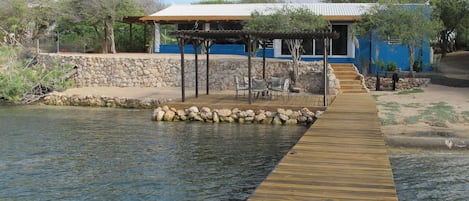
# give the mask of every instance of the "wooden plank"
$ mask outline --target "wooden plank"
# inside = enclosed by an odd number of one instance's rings
[[[378,200],[397,200],[397,196],[390,163],[387,155],[387,151],[377,115],[376,105],[372,97],[368,94],[340,94],[318,121],[314,123],[299,141],[287,154],[248,200]]]

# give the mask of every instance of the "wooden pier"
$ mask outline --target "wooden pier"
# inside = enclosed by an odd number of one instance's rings
[[[325,200],[329,201],[336,200],[398,200],[391,167],[387,155],[387,151],[377,115],[376,103],[369,94],[364,93],[360,94],[344,94],[338,95],[333,103],[321,117],[312,126],[280,162],[273,171],[257,189],[249,199],[253,201],[260,200]]]

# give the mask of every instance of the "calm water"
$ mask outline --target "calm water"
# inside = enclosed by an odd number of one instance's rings
[[[190,123],[182,122],[150,122],[151,110],[127,110],[113,109],[30,106],[12,107],[0,106],[0,200],[244,200],[249,196],[280,159],[304,132],[306,128],[302,126],[285,126]],[[462,152],[444,152],[440,151],[420,153],[404,152],[390,156],[398,194],[400,200],[469,200],[469,154]]]
[[[467,152],[443,151],[437,151],[422,153],[416,153],[412,151],[408,153],[396,154],[391,155],[390,158],[392,164],[399,200],[404,201],[426,200],[445,201],[465,201],[469,200],[469,156]]]
[[[0,200],[243,200],[247,198],[281,158],[306,130],[305,126],[288,126],[188,123],[182,122],[167,122],[159,123],[150,121],[151,111],[126,110],[114,109],[29,106],[12,107],[0,106]]]

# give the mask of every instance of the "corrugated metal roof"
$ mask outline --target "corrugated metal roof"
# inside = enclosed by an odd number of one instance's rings
[[[358,17],[367,11],[368,8],[374,4],[366,3],[292,3],[286,4],[278,3],[276,4],[205,4],[183,5],[174,5],[148,16],[142,18],[142,20],[180,20],[185,18],[193,20],[197,20],[198,18],[205,19],[204,17],[208,17],[224,19],[236,19],[233,17],[237,17],[240,19],[248,19],[253,11],[259,11],[267,14],[269,10],[281,8],[284,6],[299,7],[307,8],[316,14],[328,17]]]

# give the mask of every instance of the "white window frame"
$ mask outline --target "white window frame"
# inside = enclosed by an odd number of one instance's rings
[[[347,55],[332,55],[332,39],[330,39],[329,57],[332,58],[355,58],[355,45],[353,42],[353,38],[352,33],[353,35],[351,23],[335,23],[332,25],[347,25],[347,33],[348,31],[347,38]],[[290,54],[286,55],[282,55],[282,40],[280,39],[276,39],[272,42],[274,43],[273,48],[274,46],[274,56],[280,58],[287,58],[292,56]],[[324,56],[323,55],[302,55],[302,58],[321,58]],[[313,49],[314,51],[315,49],[315,40],[313,40]],[[313,51],[313,54],[315,54],[315,52]]]

